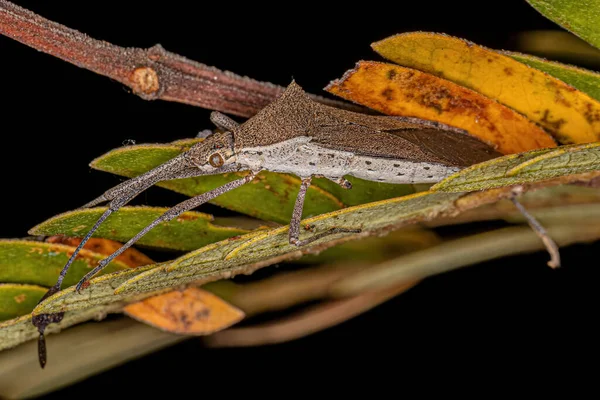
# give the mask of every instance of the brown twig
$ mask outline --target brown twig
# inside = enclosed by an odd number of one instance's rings
[[[147,49],[120,47],[107,42],[94,39],[82,33],[46,19],[34,13],[5,0],[0,0],[0,33],[31,47],[115,80],[131,88],[134,93],[147,100],[159,99],[184,103],[249,118],[275,99],[285,89],[280,86],[247,78],[193,61],[179,55],[166,51],[159,44]],[[355,106],[345,103],[314,96],[315,100],[346,108]]]
[[[368,292],[349,298],[317,305],[282,320],[250,327],[229,329],[203,338],[204,342],[210,347],[223,347],[256,346],[268,344],[280,343],[300,338],[336,325],[352,318],[365,312],[413,287],[417,282],[402,283],[401,285],[375,292]]]
[[[260,82],[216,69],[190,60],[165,50],[159,45],[146,49],[119,47],[104,41],[94,39],[77,31],[46,19],[32,12],[4,0],[0,0],[0,33],[36,49],[120,82],[129,87],[139,96],[148,100],[160,99],[180,102],[246,117],[253,115],[276,97],[283,89],[276,85]]]
[[[338,263],[319,266],[283,273],[251,283],[235,284],[230,281],[219,281],[211,283],[203,287],[219,296],[224,300],[242,309],[248,317],[262,313],[283,310],[296,305],[329,297],[329,290],[332,284],[337,281],[369,267],[370,263],[357,263],[345,261]]]

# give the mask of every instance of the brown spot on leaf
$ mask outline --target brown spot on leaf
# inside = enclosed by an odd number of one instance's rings
[[[508,76],[512,76],[514,74],[514,70],[513,69],[509,67],[505,67],[503,70],[504,73]]]
[[[14,297],[15,302],[19,304],[24,302],[25,301],[27,297],[25,293],[15,296]]]
[[[184,214],[179,215],[176,220],[179,222],[192,221],[194,221],[198,219],[198,217],[197,215],[184,213]]]
[[[381,93],[384,98],[389,101],[393,101],[394,99],[393,95],[394,91],[390,88],[385,88]]]
[[[592,104],[588,102],[588,103],[585,104],[584,116],[587,122],[591,124],[596,123],[600,121],[600,111],[597,110]]]
[[[139,67],[134,70],[131,76],[131,81],[133,85],[133,88],[136,93],[141,93],[149,95],[158,92],[159,88],[160,88],[158,75],[155,70],[149,67]]]
[[[84,249],[100,254],[108,256],[121,247],[122,243],[108,239],[96,238],[91,238],[84,247]],[[132,268],[153,263],[153,260],[148,257],[137,249],[129,248],[115,259]],[[76,247],[81,242],[81,238],[68,237],[61,235],[57,235],[46,238],[46,243],[61,244]],[[64,250],[56,248],[51,250],[60,251],[64,251]],[[91,262],[95,263],[95,261],[86,260],[87,263]]]
[[[387,77],[389,80],[393,80],[396,76],[397,74],[395,70],[394,69],[390,69],[387,73]]]
[[[474,91],[438,77],[412,69],[382,63],[362,61],[350,74],[346,74],[343,79],[328,87],[329,91],[350,100],[367,106],[388,115],[397,115],[414,117],[437,121],[463,129],[485,141],[504,154],[517,153],[541,147],[555,147],[554,139],[542,129],[521,115],[495,101],[481,95]],[[505,72],[517,75],[517,69],[508,68]],[[397,71],[392,82],[389,78],[390,70]],[[389,90],[393,89],[393,99]],[[443,72],[435,70],[435,74]]]
[[[37,247],[32,247],[29,251],[29,253],[36,253],[42,255],[44,252],[45,251],[41,248]]]
[[[555,96],[555,101],[560,104],[564,105],[566,107],[571,107],[571,103],[565,98],[560,90],[557,90]]]
[[[244,316],[243,312],[210,293],[198,288],[191,287],[182,291],[175,291],[149,298],[139,302],[128,305],[123,311],[128,315],[149,324],[170,332],[201,335],[209,334],[224,329],[241,320]]]
[[[567,122],[562,118],[560,118],[556,120],[551,120],[550,115],[550,110],[546,109],[543,114],[542,118],[540,120],[541,123],[551,129],[555,131],[556,131],[560,130],[561,126],[565,124]]]

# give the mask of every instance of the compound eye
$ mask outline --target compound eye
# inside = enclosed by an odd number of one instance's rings
[[[209,164],[214,167],[216,168],[221,167],[224,163],[224,161],[222,157],[219,153],[213,153],[209,158]]]

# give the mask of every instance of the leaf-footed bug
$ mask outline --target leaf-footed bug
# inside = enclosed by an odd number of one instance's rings
[[[369,115],[343,110],[315,102],[293,81],[280,97],[241,125],[221,113],[213,112],[210,119],[220,129],[180,155],[145,173],[120,184],[82,207],[87,208],[108,201],[108,208],[83,239],[61,272],[58,280],[41,301],[59,291],[67,271],[81,249],[106,218],[140,193],[160,181],[229,172],[250,171],[247,175],[215,189],[179,203],[143,229],[115,252],[103,260],[77,284],[76,290],[80,292],[89,279],[159,223],[171,220],[183,213],[251,181],[263,170],[297,175],[302,181],[293,211],[289,229],[289,243],[298,246],[307,245],[327,235],[345,232],[360,232],[360,228],[337,227],[311,236],[311,231],[306,232],[307,238],[300,239],[300,224],[305,195],[313,177],[324,177],[348,189],[352,186],[343,176],[349,175],[372,181],[401,184],[436,182],[466,167],[501,155],[486,144],[462,131],[433,122],[409,118]],[[42,333],[45,326],[37,326]]]
[[[292,216],[289,232],[289,242],[300,247],[323,237],[323,233],[303,240],[299,238],[301,217],[305,195],[313,176],[324,177],[348,189],[352,186],[343,176],[348,175],[374,181],[399,184],[436,182],[465,167],[501,155],[482,142],[459,130],[431,122],[414,119],[367,115],[339,109],[318,103],[310,99],[298,84],[292,82],[280,97],[244,123],[240,125],[223,114],[212,112],[211,120],[220,130],[180,155],[145,173],[111,188],[102,195],[82,207],[87,208],[108,201],[108,208],[81,242],[61,273],[57,283],[49,293],[58,291],[65,275],[78,252],[105,219],[140,193],[159,181],[239,171],[251,171],[248,175],[178,204],[146,227],[114,253],[103,260],[76,285],[78,292],[84,283],[159,223],[171,220],[184,212],[251,181],[262,170],[296,174],[302,181]],[[342,227],[326,234],[345,231]]]

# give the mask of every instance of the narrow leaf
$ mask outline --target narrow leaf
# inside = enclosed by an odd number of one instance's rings
[[[47,290],[46,288],[35,285],[15,284],[0,284],[0,321],[4,321],[9,319],[18,317],[22,315],[30,313],[35,307]]]
[[[49,287],[55,284],[60,271],[76,248],[71,246],[32,241],[10,240],[0,240],[0,283],[14,283],[38,285]],[[105,256],[83,248],[75,260],[65,278],[63,287],[73,285],[84,275],[97,265]],[[108,273],[128,268],[125,264],[119,261],[112,261],[102,273]]]
[[[486,142],[503,154],[521,153],[530,150],[556,146],[554,140],[545,131],[523,116],[491,99],[476,92],[430,74],[392,64],[367,61],[360,61],[354,69],[349,71],[339,80],[334,81],[326,88],[329,92],[389,115],[407,116],[436,121],[462,129]]]
[[[371,46],[382,56],[403,66],[414,68],[439,76],[474,90],[503,104],[523,114],[546,129],[559,142],[564,144],[585,143],[600,140],[600,103],[588,95],[543,72],[523,64],[508,56],[461,39],[439,34],[420,32],[413,32],[394,36],[375,43]]]
[[[23,342],[38,338],[39,332],[31,322],[32,314],[27,314],[20,317],[11,319],[0,323],[0,350],[4,350],[15,346]],[[123,306],[119,304],[112,304],[99,307],[92,307],[78,312],[66,313],[62,321],[56,324],[50,324],[46,330],[47,334],[59,332],[62,329],[92,319],[99,319],[109,313],[119,310]]]
[[[199,288],[190,287],[182,291],[174,291],[145,299],[139,302],[128,305],[124,309],[125,314],[140,321],[165,331],[173,333],[189,335],[207,335],[227,328],[243,319],[245,315],[242,311],[209,292]]]
[[[246,233],[246,230],[215,225],[211,223],[212,216],[197,212],[186,212],[175,219],[157,226],[141,238],[138,243],[145,246],[186,251],[197,249],[207,244],[222,240],[226,238]],[[147,207],[123,207],[117,212],[112,214],[100,227],[93,236],[124,242],[127,241],[158,217],[168,210],[167,208]],[[82,209],[60,214],[32,228],[29,233],[33,235],[52,235],[61,234],[81,237],[87,233],[106,208],[101,207],[90,209]]]
[[[327,248],[353,238],[371,234],[380,234],[408,224],[431,220],[436,217],[454,215],[511,196],[511,188],[502,188],[489,191],[476,192],[472,194],[428,192],[345,209],[303,221],[312,230],[305,235],[323,232],[333,226],[344,227],[355,221],[362,223],[363,233],[359,235],[353,234],[330,235],[305,247],[299,248],[287,245],[287,227],[273,229],[269,231],[257,231],[206,246],[171,262],[130,269],[94,278],[81,296],[71,288],[66,289],[50,297],[36,308],[35,313],[67,311],[61,324],[49,326],[48,331],[52,332],[98,315],[119,310],[123,301],[128,302],[136,301],[170,288],[193,282],[197,284],[228,278],[242,273],[247,274],[266,266]],[[28,316],[0,323],[0,349],[10,347],[37,336]],[[537,182],[524,186],[524,191],[572,182],[583,182],[600,177],[600,172],[564,176],[553,180]]]
[[[526,54],[515,53],[511,52],[502,52],[505,54],[524,64],[545,72],[555,77],[598,100],[600,100],[600,74],[596,72],[573,66],[556,62],[550,61],[537,57]]]
[[[481,190],[544,180],[562,176],[600,170],[600,143],[563,146],[557,149],[549,149],[537,150],[526,153],[501,157],[464,169],[431,187],[431,191],[460,192]]]
[[[217,197],[211,203],[262,219],[284,223],[289,222],[300,185],[300,179],[291,175],[262,172],[253,182]],[[306,217],[336,210],[348,205],[355,205],[414,193],[413,185],[396,185],[371,182],[349,177],[354,189],[347,190],[332,182],[322,179],[315,179],[308,190],[303,215]],[[196,141],[188,141],[165,145],[141,145],[118,148],[98,158],[91,163],[92,168],[129,177],[137,176],[178,155]],[[206,176],[162,182],[157,185],[190,196],[194,196],[215,188],[240,177],[240,174],[231,174]]]
[[[116,302],[136,295],[163,290],[191,282],[205,282],[227,278],[240,273],[248,273],[257,268],[287,259],[296,258],[317,248],[325,248],[357,235],[346,233],[328,236],[305,248],[299,248],[288,243],[288,226],[264,231],[257,231],[209,245],[187,254],[173,261],[157,265],[138,268],[92,279],[89,287],[85,289],[85,296],[77,294],[73,288],[68,288],[48,298],[36,308],[35,313],[43,313],[81,309],[102,304]],[[300,239],[328,230],[333,227],[362,228],[367,235],[369,231],[403,224],[432,216],[452,206],[461,195],[457,193],[424,193],[348,208],[302,221],[303,226],[307,225],[312,228],[301,233]]]
[[[553,21],[600,49],[600,12],[600,0],[526,0],[530,4],[544,16]]]

